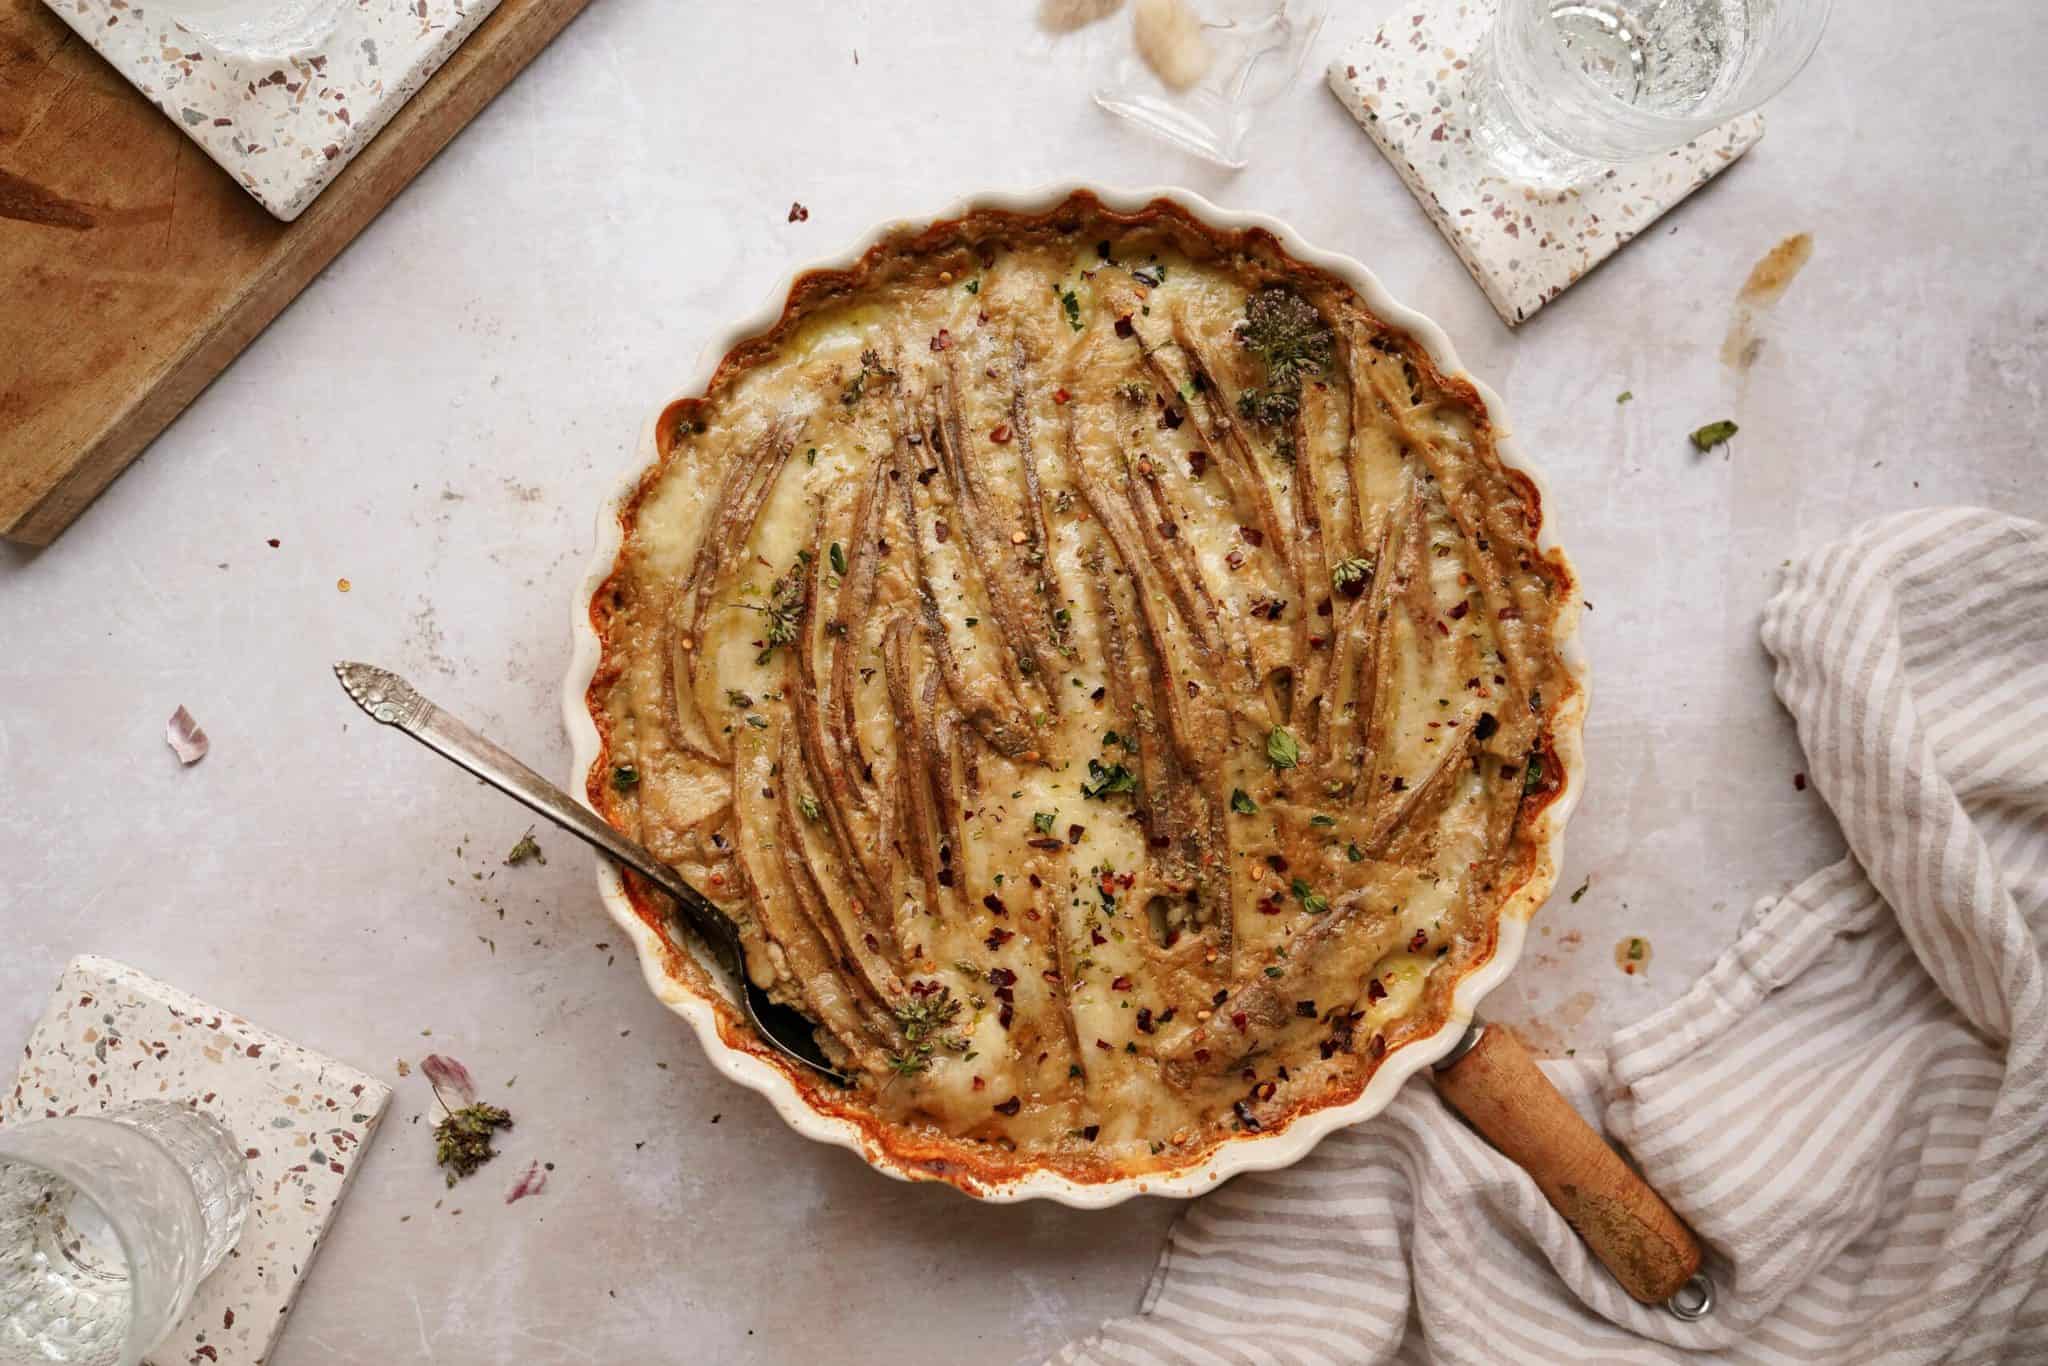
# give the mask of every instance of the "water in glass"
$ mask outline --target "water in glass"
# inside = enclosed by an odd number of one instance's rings
[[[1472,59],[1466,82],[1466,118],[1473,141],[1511,172],[1535,180],[1575,180],[1612,163],[1640,160],[1669,150],[1767,99],[1791,79],[1815,49],[1831,0],[1500,0],[1494,22]]]
[[[0,1130],[0,1366],[30,1363],[118,1366],[133,1362],[177,1322],[198,1283],[234,1246],[252,1198],[244,1162],[232,1136],[215,1120],[187,1106],[152,1101],[94,1118],[66,1118],[15,1124]]]

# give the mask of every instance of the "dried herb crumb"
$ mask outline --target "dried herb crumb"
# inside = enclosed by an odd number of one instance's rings
[[[527,831],[512,848],[504,860],[505,865],[516,866],[532,858],[544,867],[547,862],[545,855],[533,837],[533,828],[529,827]]]
[[[1266,741],[1265,752],[1270,764],[1276,769],[1283,770],[1297,767],[1300,757],[1299,744],[1285,727],[1275,727],[1270,731]]]
[[[1617,396],[1616,401],[1617,405],[1625,404],[1633,400],[1634,394],[1629,390],[1624,390]]]
[[[1572,904],[1578,903],[1590,888],[1590,874],[1576,890],[1571,893],[1569,899]]]
[[[807,221],[809,216],[809,210],[799,202],[793,202],[788,215],[787,221],[793,223]]]
[[[1259,809],[1254,800],[1240,788],[1234,788],[1229,801],[1230,809],[1234,812],[1245,815],[1256,815]]]
[[[1727,419],[1707,424],[1690,433],[1689,440],[1697,451],[1704,453],[1730,440],[1740,430],[1735,422]]]
[[[479,1101],[450,1112],[434,1129],[437,1164],[446,1169],[446,1184],[451,1188],[459,1179],[469,1176],[497,1155],[491,1141],[494,1131],[513,1127],[513,1119],[505,1109]]]

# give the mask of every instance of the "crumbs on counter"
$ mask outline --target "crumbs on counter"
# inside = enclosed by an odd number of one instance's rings
[[[1621,405],[1626,404],[1633,400],[1634,396],[1632,390],[1624,390],[1618,394],[1615,401],[1617,405]]]
[[[336,585],[338,591],[342,593],[348,593],[352,586],[348,578],[344,577],[338,579]]]
[[[1636,975],[1646,971],[1651,957],[1651,947],[1648,939],[1638,936],[1630,936],[1620,941],[1616,946],[1615,957],[1617,965],[1625,974]]]
[[[276,549],[281,546],[281,540],[276,537],[268,538],[267,543],[270,548]]]
[[[794,223],[807,221],[809,217],[809,210],[800,202],[793,201],[788,214],[787,222]]]
[[[1731,420],[1724,419],[1701,426],[1689,434],[1689,441],[1698,452],[1705,453],[1729,441],[1739,430],[1738,425]]]
[[[530,826],[526,832],[512,848],[503,861],[506,866],[516,866],[531,860],[535,861],[544,867],[548,862],[541,848],[533,837],[533,827]]]
[[[1804,792],[1807,787],[1807,775],[1803,772],[1796,772],[1793,776],[1793,785],[1796,791]]]
[[[1571,893],[1569,899],[1572,904],[1576,904],[1580,901],[1590,888],[1590,873],[1577,889]]]

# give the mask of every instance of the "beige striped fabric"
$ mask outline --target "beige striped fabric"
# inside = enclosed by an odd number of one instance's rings
[[[1879,520],[1790,567],[1762,622],[1780,697],[1796,718],[1811,778],[1843,826],[1851,856],[1750,912],[1736,942],[1681,1001],[1615,1036],[1606,1060],[1544,1064],[1581,1111],[1598,1117],[1708,1245],[1720,1304],[1696,1325],[1629,1300],[1520,1172],[1461,1124],[1418,1082],[1376,1120],[1331,1138],[1294,1169],[1240,1178],[1190,1207],[1176,1225],[1139,1312],[1062,1351],[1060,1363],[1645,1362],[1873,1363],[2048,1361],[2048,990],[2041,943],[2048,932],[2048,527],[1980,510],[1954,509]]]

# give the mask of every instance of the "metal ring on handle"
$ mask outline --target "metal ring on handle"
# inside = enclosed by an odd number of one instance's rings
[[[1695,1322],[1706,1318],[1713,1310],[1715,1303],[1715,1292],[1712,1280],[1705,1272],[1698,1272],[1665,1302],[1667,1310],[1677,1318],[1686,1322]]]

